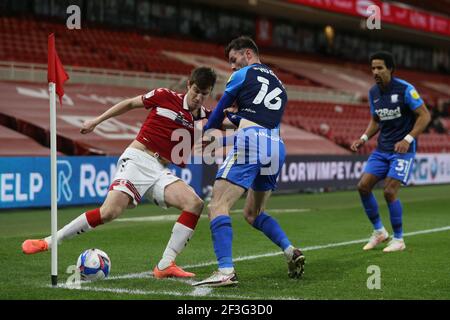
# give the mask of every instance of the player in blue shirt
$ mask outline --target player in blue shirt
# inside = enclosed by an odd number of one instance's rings
[[[285,154],[284,143],[280,136],[279,127],[288,96],[283,85],[270,68],[260,62],[258,49],[253,40],[247,37],[239,37],[230,42],[224,51],[234,72],[228,81],[224,94],[210,116],[203,130],[224,128],[225,115],[238,129],[234,136],[233,148],[218,171],[214,185],[212,199],[208,207],[213,244],[219,268],[211,277],[194,284],[196,286],[224,286],[236,284],[237,279],[232,258],[232,230],[229,212],[236,201],[248,190],[244,212],[244,216],[247,222],[262,232],[284,252],[288,263],[288,275],[293,278],[298,278],[303,274],[305,257],[301,251],[293,246],[277,222],[265,212],[265,204],[271,193],[276,187],[276,181],[284,162]],[[237,112],[229,112],[234,102],[237,106]]]
[[[430,121],[430,115],[423,101],[413,86],[407,82],[392,76],[395,66],[393,57],[390,53],[381,51],[374,54],[370,57],[372,71],[376,84],[369,90],[369,102],[372,117],[366,130],[362,136],[350,146],[354,152],[379,131],[378,144],[376,149],[370,156],[358,185],[358,189],[365,212],[373,225],[374,231],[369,241],[362,249],[370,250],[379,244],[388,240],[389,236],[381,221],[376,200],[371,190],[380,180],[385,179],[384,192],[384,197],[388,205],[394,237],[383,251],[388,252],[400,251],[406,248],[402,233],[402,206],[397,196],[401,184],[406,185],[411,172],[417,147],[417,138],[427,126]]]

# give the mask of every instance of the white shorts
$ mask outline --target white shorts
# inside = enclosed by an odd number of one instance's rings
[[[157,159],[143,151],[133,148],[127,148],[120,157],[117,164],[117,169],[112,183],[109,190],[119,190],[131,196],[133,202],[129,207],[133,208],[145,197],[152,201],[159,206],[166,209],[167,205],[164,198],[165,187],[179,180],[167,167],[160,163]]]

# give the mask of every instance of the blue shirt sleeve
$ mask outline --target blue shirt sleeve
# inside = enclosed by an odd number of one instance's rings
[[[369,102],[371,115],[374,116],[376,115],[375,110],[375,108],[373,102],[372,96],[370,90],[369,93],[368,98]]]
[[[244,82],[247,75],[248,66],[233,73],[227,83],[227,87],[225,88],[225,92],[227,92],[234,97],[236,97],[241,87]]]
[[[408,85],[405,91],[404,102],[408,105],[411,110],[414,110],[420,107],[424,102],[417,91],[416,90],[412,85]]]
[[[236,98],[239,91],[246,78],[247,71],[250,67],[244,67],[231,75],[227,83],[225,91],[222,97],[219,101],[216,107],[211,114],[207,123],[203,129],[205,131],[214,128],[219,129],[221,126],[224,119],[225,115],[223,111],[227,108],[231,106]],[[240,120],[239,118],[235,120]]]
[[[239,127],[240,123],[240,122],[242,119],[242,117],[238,116],[236,113],[226,112],[226,115],[229,120],[237,127]]]
[[[208,121],[202,130],[206,131],[213,128],[217,129],[221,129],[222,123],[225,117],[224,110],[232,105],[235,99],[234,97],[225,91],[223,95],[219,101],[215,109],[214,109],[209,117]]]
[[[225,92],[228,93],[233,96],[236,97],[238,92],[240,89],[246,78],[248,67],[245,67],[233,73],[230,77],[227,83],[226,87]]]

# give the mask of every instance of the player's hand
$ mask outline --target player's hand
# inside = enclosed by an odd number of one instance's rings
[[[81,135],[82,134],[86,134],[89,133],[93,131],[97,125],[97,123],[93,120],[87,120],[85,121],[84,121],[80,130]]]
[[[238,112],[238,108],[234,106],[230,107],[227,108],[223,111],[225,115],[228,113],[236,113]]]
[[[356,152],[363,144],[364,146],[365,141],[361,139],[357,139],[359,140],[355,140],[352,144],[350,148],[351,150]]]
[[[399,153],[407,153],[407,150],[408,152],[410,146],[409,142],[403,139],[403,140],[400,141],[396,143],[394,148],[394,152]]]

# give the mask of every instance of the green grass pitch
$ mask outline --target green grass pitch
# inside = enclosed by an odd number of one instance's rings
[[[173,219],[157,221],[115,221],[59,245],[59,282],[63,284],[69,276],[65,269],[75,264],[78,256],[83,250],[94,247],[107,251],[112,261],[110,279],[81,285],[81,290],[50,287],[50,252],[27,256],[21,252],[21,243],[28,238],[42,238],[50,233],[50,210],[26,210],[4,211],[0,213],[0,299],[248,299],[450,299],[450,185],[402,188],[400,195],[404,209],[404,229],[407,249],[402,252],[388,254],[381,252],[384,245],[365,253],[361,248],[371,232],[371,226],[362,209],[357,192],[351,191],[322,194],[304,194],[272,196],[267,211],[277,219],[294,245],[304,248],[307,262],[304,278],[297,280],[287,278],[287,265],[278,248],[261,233],[247,224],[239,212],[232,213],[234,235],[233,248],[236,269],[240,283],[235,287],[210,289],[192,287],[191,282],[171,279],[158,280],[153,278],[150,273],[162,254],[174,223]],[[208,220],[204,212],[193,238],[177,260],[178,264],[197,274],[196,281],[210,275],[216,268]],[[153,205],[146,204],[124,213],[123,218],[177,215],[177,210],[163,210]],[[78,207],[59,209],[59,228],[87,209]],[[379,266],[381,289],[368,289],[369,266]],[[380,189],[376,194],[384,224],[391,231],[388,212]],[[242,199],[235,207],[238,211],[243,207]]]

